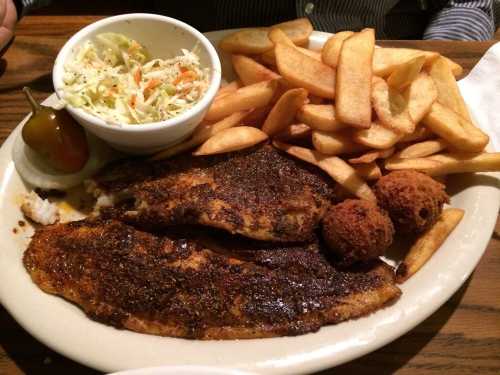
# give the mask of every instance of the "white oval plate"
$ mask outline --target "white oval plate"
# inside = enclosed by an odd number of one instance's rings
[[[31,280],[22,264],[22,256],[32,232],[31,228],[14,235],[12,229],[22,217],[19,208],[19,197],[26,189],[16,172],[11,157],[11,149],[14,137],[20,130],[19,126],[0,148],[0,239],[0,299],[6,308],[22,326],[40,341],[66,356],[85,365],[107,372],[151,366],[163,366],[196,365],[226,367],[269,374],[307,373],[341,364],[377,349],[409,331],[439,308],[458,289],[471,273],[485,250],[493,230],[499,207],[498,175],[491,174],[459,176],[450,181],[449,190],[453,194],[452,205],[466,210],[465,217],[441,248],[419,272],[402,286],[403,296],[394,304],[366,317],[323,328],[318,332],[301,336],[265,339],[224,341],[197,341],[153,336],[115,329],[92,321],[76,306],[60,298],[43,293]],[[329,34],[316,32],[311,37],[311,47],[320,48]],[[208,33],[209,38],[216,44],[228,31]],[[227,78],[231,80],[227,56],[221,55]],[[47,102],[54,105],[55,97],[51,96]]]

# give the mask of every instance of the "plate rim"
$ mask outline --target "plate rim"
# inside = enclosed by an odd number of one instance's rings
[[[277,361],[272,361],[268,364],[253,363],[253,367],[248,365],[238,366],[223,366],[244,370],[250,370],[269,373],[286,373],[290,371],[297,373],[304,373],[324,369],[341,364],[362,356],[383,346],[410,331],[442,306],[464,283],[476,267],[488,245],[495,223],[496,213],[494,219],[489,221],[489,225],[482,226],[489,235],[483,237],[476,249],[477,253],[470,257],[467,271],[460,275],[460,281],[451,284],[441,290],[438,300],[433,302],[430,308],[425,309],[424,312],[406,319],[400,327],[380,338],[376,338],[372,343],[343,355],[342,359],[335,358],[329,353],[304,359],[296,363],[281,364]],[[21,326],[39,341],[56,351],[84,365],[106,371],[116,371],[122,369],[118,364],[112,365],[95,358],[89,358],[77,349],[66,347],[55,339],[41,334],[36,325],[31,324],[23,319],[11,303],[5,300],[2,285],[3,276],[0,272],[0,302]],[[27,115],[8,137],[0,149],[0,161],[10,150],[14,137],[18,134],[21,124],[26,120]],[[9,154],[7,154],[9,168],[0,171],[0,183],[1,191],[4,192],[4,184],[10,179],[10,174],[15,173]],[[204,34],[212,41],[236,29],[211,32]],[[500,205],[500,192],[497,188],[495,192],[496,198],[494,202],[490,202],[490,212],[497,212]],[[324,39],[331,34],[320,32],[314,32],[313,36]],[[2,270],[2,258],[3,250],[0,250],[0,271]],[[359,318],[348,322],[356,322],[366,318]],[[52,94],[47,100],[51,100],[55,94]],[[64,303],[68,302],[54,296]],[[307,336],[311,335],[298,336],[298,339]],[[3,195],[0,195],[0,199],[4,199]],[[280,340],[276,338],[271,340]]]

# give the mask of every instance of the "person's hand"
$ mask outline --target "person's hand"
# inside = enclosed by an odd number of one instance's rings
[[[14,29],[17,18],[17,13],[16,8],[12,0],[0,0],[0,51],[6,46],[13,36]]]

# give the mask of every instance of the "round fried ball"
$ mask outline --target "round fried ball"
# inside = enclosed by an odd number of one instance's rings
[[[384,254],[385,250],[391,245],[394,233],[394,227],[387,213],[380,209],[375,203],[364,200],[354,199],[348,199],[341,203],[331,206],[323,219],[322,234],[327,245],[341,260],[341,264],[348,265],[360,261],[367,261],[378,257]]]
[[[410,170],[394,171],[380,178],[374,186],[374,191],[380,206],[388,212],[398,233],[411,234],[420,234],[432,226],[437,220],[442,212],[443,204],[448,202],[449,198],[445,191],[445,186],[425,174]]]

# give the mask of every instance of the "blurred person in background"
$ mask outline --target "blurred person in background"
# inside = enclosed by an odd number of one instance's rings
[[[377,39],[428,39],[451,40],[485,40],[492,39],[495,31],[494,9],[499,9],[499,0],[335,0],[193,0],[176,2],[155,0],[124,0],[116,2],[116,14],[120,13],[120,5],[125,9],[132,7],[141,11],[164,14],[179,19],[192,25],[202,31],[255,26],[265,26],[300,17],[308,17],[316,30],[331,32],[346,30],[359,30],[365,27],[372,27],[376,29]],[[51,0],[0,0],[0,51],[12,37],[16,21],[30,11],[50,4]],[[90,1],[74,1],[70,6],[61,1],[59,7],[83,10],[88,6],[97,7]]]

